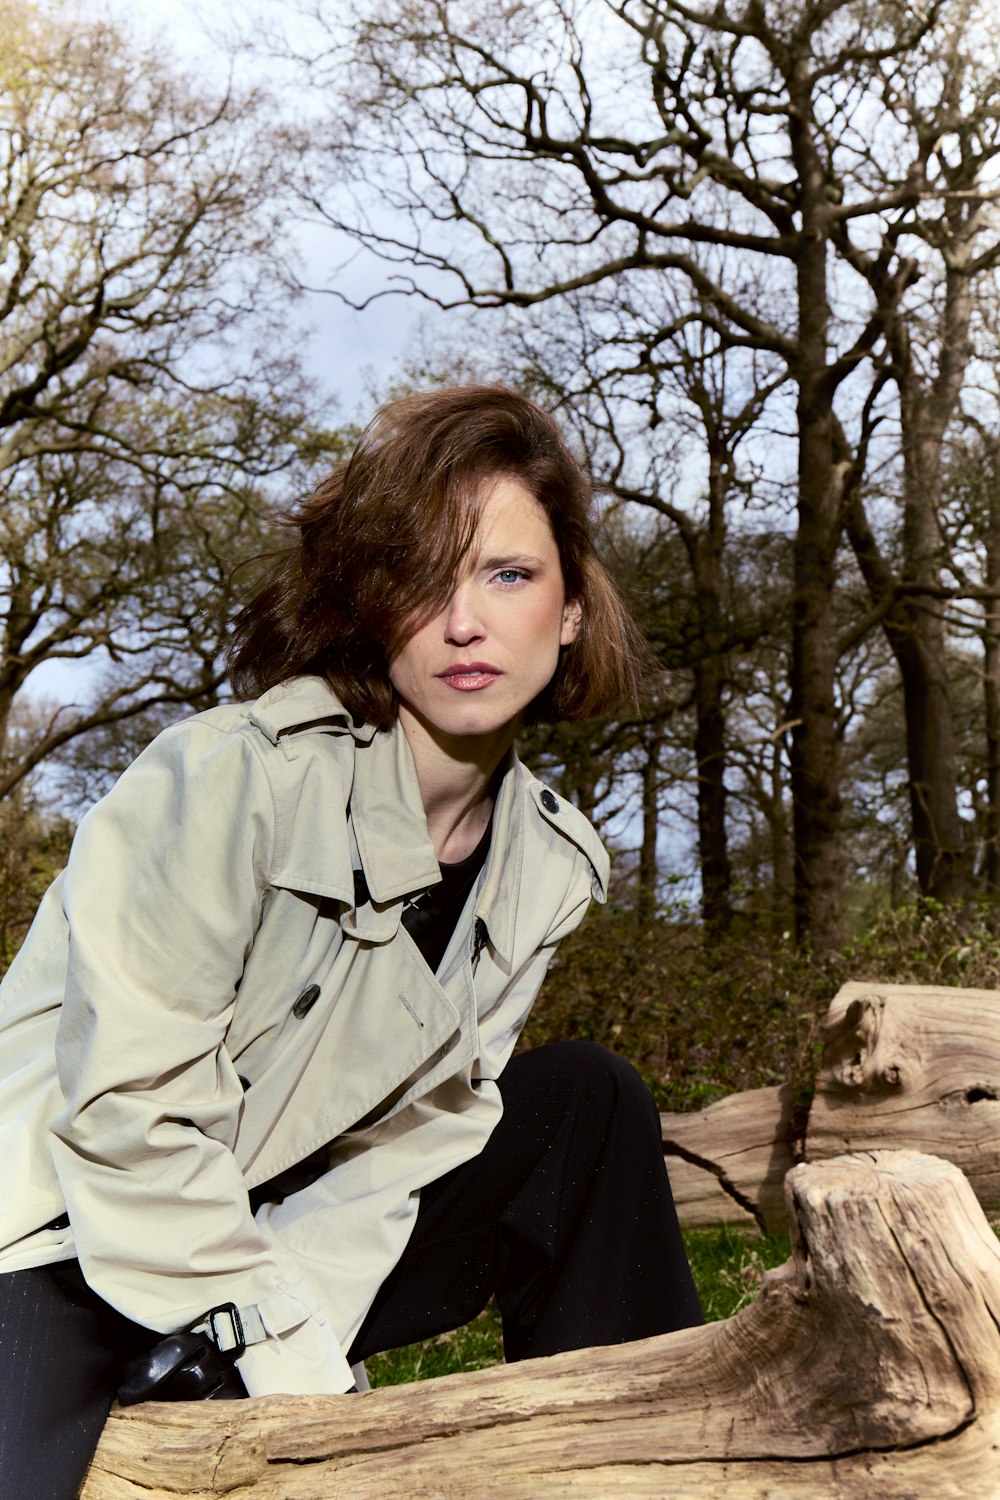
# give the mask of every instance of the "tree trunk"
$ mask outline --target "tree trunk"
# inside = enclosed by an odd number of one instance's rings
[[[945,628],[938,599],[945,557],[940,523],[944,437],[956,410],[972,351],[969,332],[972,309],[971,277],[963,267],[975,239],[975,212],[962,233],[967,237],[959,251],[952,246],[940,319],[938,367],[931,380],[922,375],[904,318],[895,319],[890,344],[900,401],[903,491],[902,560],[897,574],[889,565],[864,514],[860,496],[852,496],[846,527],[873,604],[884,611],[883,628],[899,669],[903,690],[912,835],[918,884],[921,894],[943,902],[960,902],[969,895],[972,868],[958,806],[958,761]]]
[[[706,432],[709,454],[708,499],[708,525],[690,550],[695,589],[699,639],[704,654],[694,663],[695,757],[697,772],[698,838],[701,885],[701,909],[704,928],[709,939],[726,931],[732,920],[732,876],[728,849],[726,769],[726,725],[724,696],[728,673],[722,563],[726,537],[725,508],[728,487],[729,457],[725,439],[706,416]]]
[[[942,349],[936,378],[924,387],[905,327],[899,326],[893,341],[903,443],[903,580],[918,591],[904,607],[887,617],[887,633],[901,672],[905,707],[911,815],[917,877],[920,893],[944,902],[962,901],[969,893],[970,871],[964,829],[957,802],[958,770],[945,629],[934,591],[940,588],[944,554],[940,526],[943,445],[945,433],[958,402],[965,370],[970,358],[971,289],[968,276],[949,270],[942,319]]]
[[[772,809],[770,823],[772,880],[771,917],[772,940],[777,943],[783,941],[790,924],[794,887],[794,871],[786,808],[784,769],[782,759],[782,737],[776,736],[770,750],[770,805]]]
[[[820,951],[838,946],[842,939],[843,878],[841,844],[840,757],[835,704],[836,635],[833,606],[833,559],[836,549],[836,526],[827,512],[834,477],[824,455],[810,450],[825,448],[821,432],[804,431],[798,529],[794,547],[795,585],[790,706],[793,723],[790,754],[795,873],[794,906],[797,941]],[[800,422],[805,430],[810,420],[800,408]]]
[[[842,987],[824,1020],[825,1042],[805,1137],[805,1154],[811,1161],[853,1150],[906,1145],[944,1157],[963,1169],[986,1212],[1000,1214],[1000,991],[851,983]]]
[[[727,931],[732,919],[731,889],[732,883],[726,822],[727,792],[724,779],[726,761],[725,722],[722,694],[726,671],[719,657],[713,657],[697,664],[694,671],[696,718],[694,750],[697,770],[698,842],[702,892],[701,907],[703,923],[708,937]]]
[[[983,634],[984,666],[984,708],[986,751],[986,794],[984,879],[987,892],[995,896],[1000,890],[1000,494],[998,490],[995,457],[991,447],[987,469],[984,500],[988,518],[985,531],[985,580],[989,596],[986,604]]]
[[[969,889],[969,870],[963,823],[957,806],[957,760],[952,703],[942,622],[927,610],[909,610],[907,624],[887,632],[899,666],[904,697],[911,820],[917,882],[921,894],[946,903],[963,900]]]
[[[81,1492],[81,1500],[173,1500],[226,1495],[235,1500],[380,1500],[390,1496],[454,1500],[497,1494],[507,1500],[711,1497],[715,1500],[871,1500],[910,1500],[917,1495],[983,1500],[996,1495],[996,1454],[1000,1428],[1000,1248],[960,1171],[934,1158],[903,1152],[855,1156],[794,1169],[786,1183],[794,1252],[785,1266],[768,1274],[757,1301],[729,1321],[631,1344],[584,1351],[352,1397],[273,1398],[241,1403],[150,1404],[112,1413]]]
[[[636,897],[636,914],[639,927],[645,928],[656,914],[658,873],[657,847],[659,826],[659,763],[663,736],[659,726],[650,726],[650,736],[645,747],[645,757],[643,766],[641,807],[642,825]]]
[[[794,1091],[789,1084],[733,1094],[696,1112],[660,1114],[664,1148],[674,1199],[681,1223],[690,1229],[726,1224],[773,1233],[786,1228],[783,1184],[786,1174],[796,1162],[796,1144],[799,1122]]]
[[[793,596],[790,701],[792,724],[790,757],[795,871],[794,911],[797,940],[817,950],[836,948],[842,940],[843,882],[841,839],[840,753],[835,697],[837,645],[834,611],[836,557],[841,526],[840,501],[845,466],[835,461],[836,426],[833,405],[835,389],[828,366],[828,292],[829,206],[825,170],[807,123],[812,117],[810,66],[803,58],[789,81],[791,149],[800,184],[802,227],[796,263],[799,339],[798,406],[798,524],[793,550]]]

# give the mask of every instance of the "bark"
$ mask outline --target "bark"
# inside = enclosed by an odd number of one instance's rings
[[[699,639],[704,653],[694,665],[695,753],[697,772],[698,840],[702,892],[701,905],[703,923],[709,938],[727,930],[732,920],[731,888],[732,882],[726,821],[727,795],[725,780],[726,756],[724,695],[728,674],[722,564],[725,541],[725,507],[728,469],[725,443],[706,420],[709,445],[708,525],[690,550],[694,580]]]
[[[986,891],[994,895],[1000,892],[1000,497],[993,479],[992,455],[987,475],[986,500],[988,515],[985,539],[985,583],[990,595],[985,614],[983,639],[984,659],[984,708],[986,755],[986,803],[984,836],[985,850],[984,871]]]
[[[972,290],[969,275],[951,268],[947,273],[938,368],[933,382],[922,385],[905,328],[900,326],[894,341],[903,443],[903,579],[910,587],[928,589],[928,599],[915,594],[911,603],[893,618],[887,634],[901,672],[905,710],[911,816],[917,876],[921,893],[946,902],[962,900],[969,892],[970,868],[957,801],[958,763],[944,624],[939,607],[928,600],[940,585],[944,553],[940,529],[943,448],[947,427],[956,409],[971,351],[969,328],[972,311]]]
[[[724,776],[726,763],[725,722],[722,691],[726,672],[718,657],[714,657],[699,664],[695,671],[695,695],[696,721],[694,749],[697,772],[698,844],[701,881],[701,915],[708,938],[727,931],[733,916],[731,897],[732,880],[726,821],[727,793]]]
[[[792,723],[791,766],[795,868],[794,907],[796,936],[819,951],[838,946],[842,939],[843,885],[841,838],[840,754],[835,702],[835,675],[838,653],[834,614],[835,566],[841,521],[842,468],[835,460],[834,384],[828,368],[828,262],[830,227],[825,171],[808,124],[813,115],[809,61],[802,58],[789,83],[789,141],[799,183],[802,220],[796,263],[799,326],[798,381],[798,525],[793,550],[793,596],[790,701]]]
[[[786,804],[781,742],[777,738],[770,748],[770,819],[772,882],[772,930],[775,940],[780,940],[788,925],[794,883]]]
[[[737,1093],[693,1113],[661,1114],[664,1150],[678,1216],[686,1228],[703,1228],[726,1223],[773,1233],[786,1228],[783,1185],[786,1174],[795,1163],[796,1101],[792,1086],[787,1085]]]
[[[236,1500],[383,1500],[390,1495],[461,1500],[486,1494],[529,1500],[541,1497],[713,1497],[717,1500],[801,1500],[801,1496],[891,1500],[923,1494],[977,1500],[996,1495],[995,1453],[1000,1434],[1000,1248],[961,1172],[936,1159],[905,1152],[859,1155],[794,1169],[787,1179],[788,1214],[794,1225],[792,1257],[767,1276],[757,1302],[726,1322],[613,1348],[590,1350],[353,1397],[274,1398],[238,1403],[151,1404],[112,1414],[82,1489],[81,1500],[158,1500],[225,1495]]]
[[[899,669],[903,693],[911,825],[920,893],[942,901],[960,900],[968,892],[969,874],[963,829],[957,806],[957,754],[943,621],[910,593],[910,588],[933,588],[927,567],[907,566],[908,578],[896,577],[885,561],[857,496],[847,506],[847,531],[875,608],[884,611],[883,629]]]
[[[900,672],[904,699],[911,822],[917,880],[921,894],[945,903],[960,901],[969,894],[970,873],[963,826],[957,803],[958,762],[943,622],[929,611],[913,611],[902,631],[888,632]]]
[[[656,913],[658,871],[657,848],[659,809],[659,760],[662,743],[662,734],[658,728],[651,728],[650,737],[647,744],[642,776],[642,832],[640,848],[636,897],[638,926],[646,927]]]
[[[805,1137],[805,1153],[811,1161],[850,1150],[907,1145],[944,1157],[963,1169],[986,1212],[1000,1214],[1000,991],[852,983],[841,988],[824,1021],[825,1042]]]

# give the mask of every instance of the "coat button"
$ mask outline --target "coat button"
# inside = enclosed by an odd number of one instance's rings
[[[315,983],[305,988],[294,1003],[292,1013],[295,1018],[302,1018],[307,1014],[320,996],[320,987]]]
[[[544,808],[550,813],[554,814],[558,812],[559,808],[559,802],[555,795],[548,788],[544,788],[540,795],[540,800]]]

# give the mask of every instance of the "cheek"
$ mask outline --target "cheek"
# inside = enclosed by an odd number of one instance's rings
[[[388,672],[389,681],[396,692],[405,695],[407,686],[414,680],[415,659],[416,653],[412,639],[399,651],[392,658],[389,663]]]
[[[537,628],[539,634],[551,638],[557,647],[561,644],[567,617],[563,591],[560,587],[558,591],[554,590],[552,595],[538,611]]]
[[[550,674],[554,671],[562,641],[564,609],[561,591],[559,595],[546,600],[540,600],[522,620],[522,640],[526,649],[533,655],[540,669],[544,667]]]
[[[388,660],[388,672],[391,681],[397,674],[408,675],[415,670],[426,656],[429,649],[429,639],[432,633],[431,628],[426,624],[416,629],[412,629],[393,645]]]

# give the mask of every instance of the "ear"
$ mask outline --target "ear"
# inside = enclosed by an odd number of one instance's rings
[[[564,605],[560,638],[560,646],[566,646],[570,644],[576,639],[582,620],[582,606],[580,600],[571,600]]]

